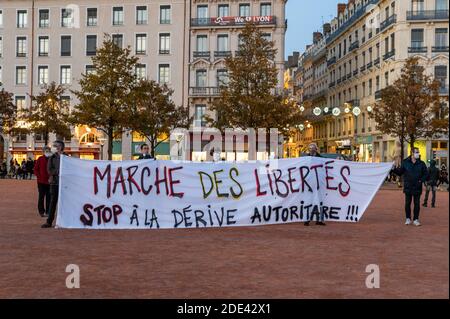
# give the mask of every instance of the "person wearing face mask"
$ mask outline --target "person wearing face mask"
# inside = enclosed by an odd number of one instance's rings
[[[397,175],[404,175],[404,182],[403,191],[405,195],[405,208],[406,218],[405,225],[411,224],[411,203],[414,202],[414,207],[413,224],[416,226],[421,226],[419,221],[420,205],[420,199],[422,192],[422,185],[428,178],[428,170],[426,165],[420,158],[420,152],[418,148],[414,148],[411,156],[403,160],[401,164],[397,162],[394,171]]]
[[[309,151],[310,152],[306,155],[308,156],[315,157],[322,157],[318,152],[318,147],[316,143],[310,143],[308,147]],[[327,225],[326,224],[324,221],[324,215],[322,211],[320,215],[320,221],[318,216],[318,219],[317,217],[316,225],[323,226]],[[310,225],[310,221],[307,221],[303,223],[305,226],[309,226]]]
[[[38,211],[40,216],[43,217],[49,213],[50,200],[50,196],[49,175],[47,169],[48,159],[52,154],[49,146],[45,146],[43,149],[43,153],[44,155],[38,158],[34,167],[34,174],[37,178],[38,194]]]
[[[56,208],[58,200],[59,184],[59,177],[60,159],[62,155],[65,155],[64,150],[65,145],[63,141],[58,140],[53,143],[52,150],[53,154],[49,157],[47,165],[47,170],[49,175],[50,193],[50,204],[48,216],[46,223],[41,226],[43,228],[48,228],[52,227],[53,222],[56,212]]]

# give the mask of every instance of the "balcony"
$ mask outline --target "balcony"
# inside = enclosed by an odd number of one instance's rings
[[[193,54],[194,59],[198,59],[202,58],[205,59],[209,59],[210,57],[210,51],[194,51]]]
[[[397,16],[398,15],[394,14],[392,15],[380,24],[380,31],[382,32],[387,29],[391,26],[397,22]]]
[[[337,82],[333,81],[329,83],[329,88],[333,88],[336,84],[336,83]]]
[[[432,52],[437,53],[448,53],[449,51],[449,46],[433,46],[432,48]]]
[[[159,52],[160,55],[168,55],[170,54],[170,50],[164,49],[160,49]]]
[[[215,51],[214,53],[214,57],[217,58],[224,58],[229,57],[233,54],[232,53],[231,51]]]
[[[257,25],[276,25],[276,16],[251,16],[247,17],[233,16],[223,17],[201,18],[191,18],[191,27],[218,27],[241,26],[245,26],[247,22],[251,22]]]
[[[380,57],[376,58],[374,61],[374,65],[377,66],[380,64]]]
[[[427,53],[428,49],[427,47],[423,46],[414,46],[412,47],[408,47],[408,53],[414,54],[421,53]]]
[[[424,10],[420,11],[407,11],[407,20],[410,21],[431,20],[448,20],[449,16],[449,10]]]
[[[347,74],[346,78],[347,80],[351,78],[352,77],[352,73],[351,72]]]
[[[322,98],[326,96],[327,90],[324,89],[312,95],[312,99],[316,100],[317,99]]]
[[[359,48],[359,40],[357,40],[351,44],[349,48],[349,52],[350,52],[358,48]]]
[[[368,64],[367,62],[366,68],[367,66],[367,70],[371,69],[373,65],[373,62],[369,62]]]
[[[358,74],[358,69],[355,69],[353,72],[353,76],[359,75]]]
[[[337,78],[336,84],[340,84],[342,81],[342,80],[340,77],[338,80]]]
[[[221,91],[220,87],[190,87],[189,94],[192,97],[199,97],[216,96],[220,95],[220,91]]]
[[[383,60],[386,60],[394,56],[395,56],[395,49],[392,50],[383,55]]]
[[[364,72],[366,69],[366,65],[364,65],[360,67],[360,72]]]
[[[327,61],[327,65],[328,67],[336,63],[336,58],[335,56],[331,58]]]
[[[381,100],[381,90],[377,90],[374,95],[375,96],[375,100]]]

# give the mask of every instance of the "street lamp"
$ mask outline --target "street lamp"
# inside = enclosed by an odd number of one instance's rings
[[[98,138],[101,148],[101,160],[103,160],[103,149],[106,139],[107,138],[101,137],[99,138]]]

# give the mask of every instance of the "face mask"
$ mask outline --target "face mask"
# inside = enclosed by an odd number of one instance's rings
[[[58,149],[56,147],[52,146],[51,149],[52,154],[53,153],[57,153],[58,151]]]
[[[47,157],[53,156],[51,155],[54,153],[50,152],[45,152],[44,156],[45,155]]]
[[[420,153],[414,153],[414,157],[415,159],[419,159],[420,157]]]

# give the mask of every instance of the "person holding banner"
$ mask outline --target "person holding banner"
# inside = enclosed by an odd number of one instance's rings
[[[153,159],[153,158],[149,153],[149,148],[148,144],[142,144],[140,148],[141,149],[141,153],[138,158],[138,160],[147,159]]]
[[[309,152],[307,156],[318,157],[322,157],[318,152],[318,147],[316,143],[310,143],[308,147],[309,148]],[[324,226],[326,225],[324,222],[324,214],[322,210],[320,213],[320,219],[319,221],[319,216],[316,222],[316,225]],[[307,221],[303,223],[305,226],[309,226],[310,225],[310,221]]]
[[[53,223],[54,218],[56,213],[56,208],[58,201],[59,183],[59,179],[60,159],[62,155],[65,155],[64,150],[65,145],[63,141],[57,139],[53,144],[52,150],[53,154],[50,157],[47,164],[47,170],[49,175],[50,193],[50,206],[46,223],[41,226],[43,228],[51,228]]]
[[[405,225],[411,225],[411,204],[413,200],[414,202],[413,224],[416,226],[422,226],[419,221],[420,205],[420,199],[422,192],[423,183],[428,179],[428,170],[426,165],[420,158],[420,152],[418,148],[414,148],[412,155],[405,159],[401,164],[397,161],[395,169],[395,174],[404,176],[404,182],[403,191],[405,195],[405,210],[406,218]]]

